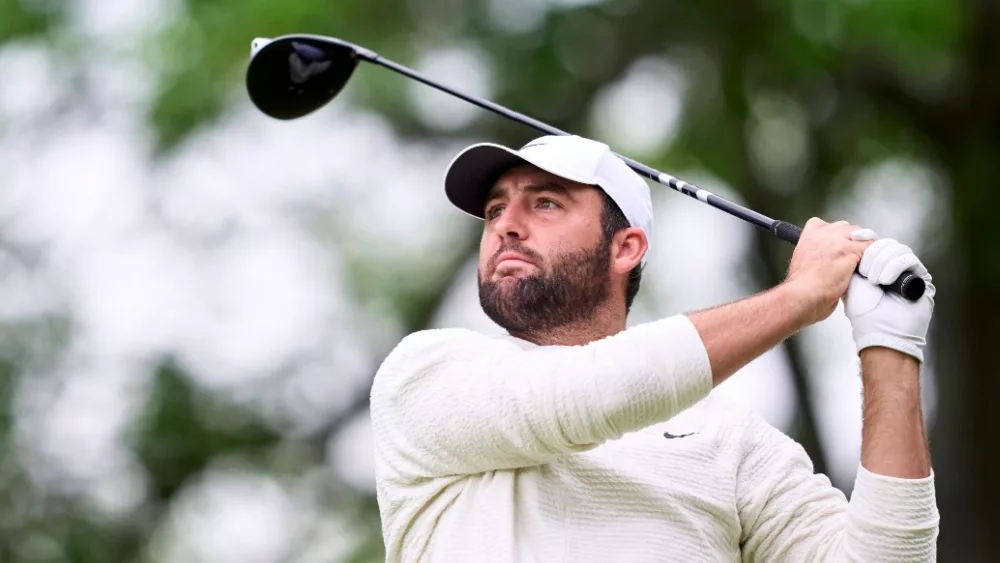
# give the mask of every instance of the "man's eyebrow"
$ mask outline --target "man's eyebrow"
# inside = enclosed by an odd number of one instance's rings
[[[532,184],[525,187],[526,191],[535,193],[542,192],[552,192],[572,198],[570,190],[563,185],[556,182],[550,182],[552,181],[539,185]]]
[[[524,187],[525,191],[534,193],[549,192],[559,194],[574,199],[569,189],[565,186],[559,183],[552,181],[539,184],[531,184]],[[495,186],[488,192],[486,202],[503,197],[507,194],[508,190],[505,186]]]
[[[498,186],[498,185],[491,188],[487,194],[486,201],[488,202],[495,199],[505,196],[508,191],[506,187]]]

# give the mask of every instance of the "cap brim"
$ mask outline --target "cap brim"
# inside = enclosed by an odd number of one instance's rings
[[[497,179],[507,170],[515,166],[530,163],[515,152],[503,146],[490,143],[481,143],[469,147],[456,156],[448,167],[445,177],[445,189],[448,199],[461,210],[482,220],[487,196]]]

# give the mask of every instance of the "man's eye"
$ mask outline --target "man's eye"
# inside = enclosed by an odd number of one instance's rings
[[[485,216],[487,220],[494,219],[497,217],[503,212],[504,206],[502,205],[496,205],[487,209]]]
[[[558,205],[555,201],[548,199],[542,199],[538,201],[538,206],[545,209],[554,209],[558,207]]]

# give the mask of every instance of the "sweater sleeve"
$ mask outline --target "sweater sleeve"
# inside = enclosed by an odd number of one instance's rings
[[[850,501],[822,474],[814,474],[811,461],[801,446],[757,417],[746,434],[756,436],[740,467],[737,482],[737,504],[742,527],[743,562],[790,561],[889,563],[918,563],[935,561],[939,518],[932,475],[924,479],[904,479],[873,474],[859,464],[854,490]]]
[[[371,393],[371,413],[378,461],[395,477],[419,478],[472,473],[537,465],[569,453],[591,449],[605,441],[667,419],[705,397],[711,389],[711,370],[706,350],[694,326],[686,316],[680,315],[626,329],[610,337],[581,346],[546,346],[523,348],[509,341],[457,329],[424,331],[407,336],[390,354],[379,369]]]

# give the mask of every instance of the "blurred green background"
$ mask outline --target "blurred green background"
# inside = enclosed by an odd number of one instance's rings
[[[995,535],[1000,529],[1000,376],[993,352],[1000,341],[1000,191],[996,187],[1000,132],[1000,3],[981,0],[704,0],[700,2],[621,0],[151,0],[0,0],[0,562],[376,562],[384,558],[373,480],[367,400],[371,377],[384,355],[407,332],[440,325],[495,330],[478,309],[473,272],[479,225],[446,205],[440,179],[450,158],[465,144],[485,140],[521,145],[536,134],[375,67],[361,66],[343,94],[321,111],[293,123],[270,120],[250,106],[243,81],[252,38],[305,32],[337,36],[568,131],[602,139],[621,152],[773,216],[802,224],[811,216],[854,221],[912,245],[936,277],[938,298],[924,378],[926,408],[942,518],[939,561],[995,561]],[[817,466],[849,495],[860,452],[860,387],[849,325],[839,312],[770,352],[716,391],[746,402],[804,445]],[[670,190],[654,186],[657,226],[650,266],[630,324],[742,297],[782,280],[791,247]]]

